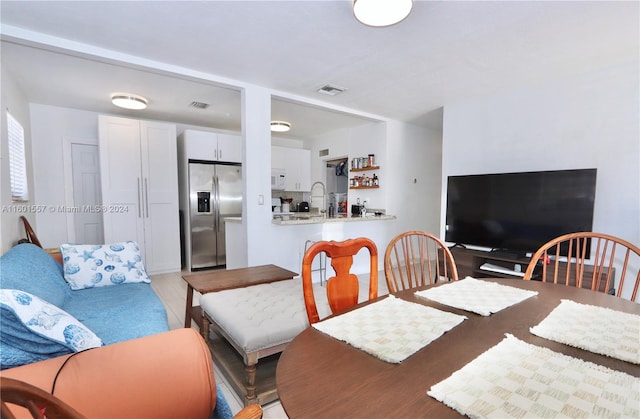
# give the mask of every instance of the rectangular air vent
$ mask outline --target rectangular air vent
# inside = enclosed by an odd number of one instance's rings
[[[328,156],[329,154],[329,149],[321,149],[323,150],[319,150],[319,157]]]
[[[329,84],[328,84],[321,87],[316,91],[319,93],[334,96],[347,90],[346,88],[341,87]]]
[[[189,105],[189,107],[191,107],[199,109],[205,109],[209,107],[210,105],[206,103],[196,101],[192,101]]]

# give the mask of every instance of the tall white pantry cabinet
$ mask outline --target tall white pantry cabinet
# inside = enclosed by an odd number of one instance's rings
[[[99,147],[101,174],[102,200],[105,210],[103,216],[105,243],[134,240],[139,244],[146,270],[150,274],[154,274],[180,271],[179,205],[176,130],[175,124],[99,115]]]

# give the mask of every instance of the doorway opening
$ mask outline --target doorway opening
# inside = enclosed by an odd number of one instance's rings
[[[326,171],[325,175],[328,200],[329,203],[333,204],[337,214],[347,215],[348,181],[348,158],[339,158],[341,159],[328,160],[326,163]]]

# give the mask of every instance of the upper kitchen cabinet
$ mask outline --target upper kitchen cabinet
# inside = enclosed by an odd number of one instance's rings
[[[272,168],[284,169],[286,173],[286,180],[285,191],[293,191],[308,192],[311,188],[311,171],[310,167],[311,159],[311,154],[310,150],[286,147],[272,146]]]
[[[229,162],[238,163],[242,163],[242,137],[238,135],[234,135],[210,132],[194,130],[185,130],[181,136],[183,139],[187,158],[196,160],[215,161]]]
[[[103,209],[104,237],[106,243],[134,240],[139,244],[146,268],[149,274],[179,271],[181,266],[179,228],[176,129],[173,124],[99,115],[99,144]]]

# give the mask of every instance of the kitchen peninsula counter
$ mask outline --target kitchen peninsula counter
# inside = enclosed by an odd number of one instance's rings
[[[295,214],[293,215],[274,216],[273,224],[280,225],[295,225],[318,224],[342,222],[363,222],[370,221],[393,220],[397,217],[393,215],[379,215],[353,216],[349,215],[347,216],[343,215],[330,218],[323,216],[316,216]]]

